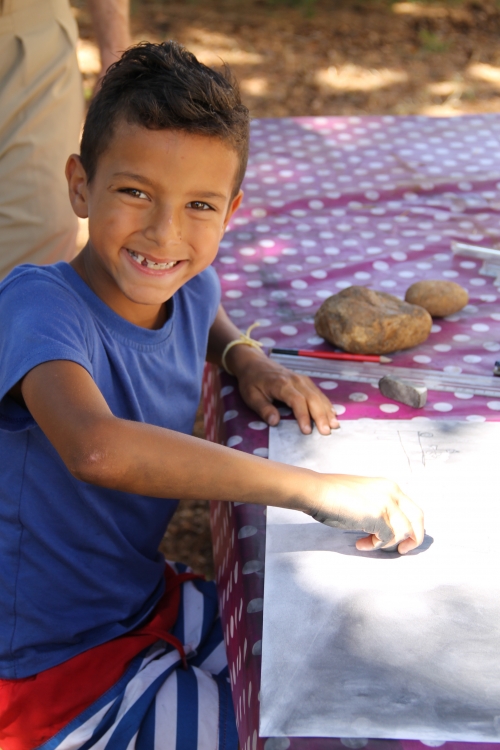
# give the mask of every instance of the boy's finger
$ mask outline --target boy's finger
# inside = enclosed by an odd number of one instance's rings
[[[410,518],[398,507],[392,510],[390,517],[390,523],[392,527],[394,536],[392,540],[383,544],[377,545],[379,549],[390,551],[397,549],[400,554],[404,554],[419,545],[423,539],[423,522],[422,525],[422,539],[417,542],[417,533],[421,537],[417,522],[417,532],[412,524]],[[415,510],[420,511],[407,497],[409,506],[413,506]]]
[[[332,428],[338,427],[338,423],[335,412],[329,400],[308,377],[298,376],[293,385],[295,390],[304,395],[309,412],[314,422],[320,433],[326,435],[330,434]]]
[[[400,554],[404,554],[417,547],[422,543],[424,537],[423,514],[419,507],[417,506],[403,493],[399,491],[403,507],[399,504],[396,509],[392,509],[390,516],[390,523],[393,529],[394,535],[393,540],[380,546],[380,548],[389,551],[396,549]]]
[[[309,408],[305,397],[299,392],[294,389],[290,393],[283,397],[282,397],[287,404],[292,410],[301,430],[305,434],[310,434],[312,430]]]
[[[385,545],[381,544],[380,540],[374,535],[372,535],[359,539],[356,543],[356,548],[360,551],[365,551],[370,552],[382,549],[388,551],[392,551],[391,547],[395,547],[400,554],[405,554],[413,549],[417,546],[415,540],[411,537],[399,543],[399,545],[393,544]]]
[[[259,389],[253,388],[246,399],[248,405],[270,426],[274,426],[278,424],[280,420],[280,415],[278,410]]]
[[[393,539],[384,543],[383,547],[389,547],[400,544],[413,535],[413,529],[409,519],[396,503],[390,511],[389,523],[393,531]]]
[[[413,537],[409,537],[398,545],[398,550],[401,554],[405,554],[419,546],[417,542]]]
[[[369,536],[358,539],[355,544],[356,548],[360,551],[366,551],[371,552],[375,550],[380,545],[380,541],[375,535],[371,534]]]
[[[381,540],[377,534],[372,534],[356,541],[356,548],[361,551],[373,551],[377,550],[386,551],[395,551],[396,549],[403,554],[411,549],[415,546],[414,540],[412,545],[408,543],[411,538],[408,533],[399,528],[399,530],[395,530],[391,539],[387,540]]]
[[[264,394],[259,388],[253,387],[246,388],[242,395],[246,404],[257,413],[262,420],[273,427],[280,421],[280,413],[266,394]]]
[[[423,543],[425,533],[424,524],[424,518],[422,510],[404,493],[400,489],[397,501],[400,508],[410,523],[412,530],[411,536],[415,542],[415,547]]]
[[[284,383],[275,383],[269,390],[269,396],[285,403],[291,408],[301,430],[305,434],[311,433],[311,422],[308,404],[303,392],[294,386],[293,382],[288,381]]]
[[[313,392],[309,397],[308,401],[308,405],[312,418],[321,434],[327,435],[331,433],[331,429],[336,429],[339,425],[336,415],[328,399],[327,399],[320,393]]]
[[[325,413],[326,420],[329,425],[331,429],[335,429],[339,427],[339,423],[334,406],[330,402],[329,398],[313,385],[313,392],[317,399],[319,398],[319,402],[321,403]]]

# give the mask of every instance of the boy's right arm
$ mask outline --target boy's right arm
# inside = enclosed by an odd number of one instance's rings
[[[274,462],[156,426],[119,419],[112,414],[104,398],[88,372],[73,361],[57,360],[40,364],[27,373],[12,395],[20,397],[71,473],[79,480],[109,488],[159,498],[198,499],[245,502],[289,508],[305,512],[321,522],[340,528],[364,531],[370,536],[357,541],[357,548],[369,551],[384,545],[399,544],[399,551],[405,553],[422,543],[424,533],[422,512],[391,480],[323,474]]]

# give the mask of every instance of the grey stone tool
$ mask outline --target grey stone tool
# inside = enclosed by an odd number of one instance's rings
[[[425,405],[427,398],[427,388],[424,386],[415,386],[392,377],[388,376],[384,376],[379,381],[379,391],[386,397],[415,408],[421,408]]]

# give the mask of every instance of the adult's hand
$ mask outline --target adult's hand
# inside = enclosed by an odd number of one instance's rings
[[[121,55],[131,44],[129,17],[129,0],[88,0],[88,6],[97,43],[99,48],[101,61],[101,71],[98,79],[98,83],[107,71],[108,67],[119,59]]]

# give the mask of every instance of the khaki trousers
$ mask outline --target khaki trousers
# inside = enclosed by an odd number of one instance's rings
[[[69,260],[75,253],[77,222],[70,205],[64,171],[66,161],[70,153],[78,152],[83,110],[82,84],[76,57],[77,28],[67,0],[0,0],[0,279],[15,266],[26,262],[40,264],[55,262],[62,259]]]

